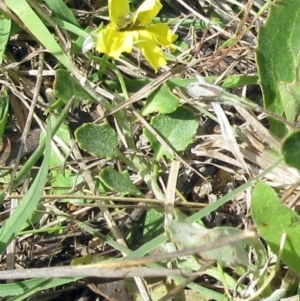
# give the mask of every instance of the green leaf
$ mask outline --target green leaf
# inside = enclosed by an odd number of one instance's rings
[[[151,210],[147,210],[145,222],[144,227],[143,240],[145,241],[149,241],[154,238],[163,233],[164,231],[164,214],[154,209],[149,209]]]
[[[100,170],[99,176],[102,182],[108,187],[112,190],[113,190],[122,194],[123,195],[128,195],[141,196],[143,195],[139,190],[132,182],[129,175],[128,171],[126,170],[121,173],[117,171],[111,167],[107,167]]]
[[[300,101],[300,82],[298,78],[295,80],[295,81],[289,84],[287,84],[287,89],[288,93],[289,93],[293,96],[296,101]],[[298,77],[298,75],[296,76]]]
[[[195,115],[191,109],[184,107],[180,107],[174,112],[166,115],[160,114],[152,118],[151,124],[156,131],[165,139],[166,143],[170,145],[176,152],[184,151],[190,143],[192,143],[194,137],[197,132],[198,126],[198,122]],[[173,155],[162,145],[158,142],[154,136],[145,128],[144,133],[149,141],[155,153],[156,159],[159,160],[164,156],[171,160],[173,159]]]
[[[158,112],[164,114],[166,114],[174,112],[177,108],[179,103],[179,99],[170,91],[170,89],[167,84],[163,83],[159,88],[154,91],[148,96],[146,104],[142,112],[143,116],[146,116],[154,112]]]
[[[52,182],[51,180],[52,192],[53,194],[62,195],[68,194],[73,187],[77,187],[80,184],[84,182],[84,177],[80,174],[74,174],[69,170],[65,170],[62,174],[61,170],[60,172],[55,172],[53,176],[54,178]],[[71,199],[61,199],[60,202],[67,202],[73,204],[80,204],[84,203],[84,199],[76,199],[75,195],[77,194],[82,195],[82,191],[75,191],[77,192],[73,192],[74,197]]]
[[[49,165],[49,161],[51,150],[51,132],[49,128],[47,139],[47,143],[44,155],[44,159],[41,167],[35,179],[30,188],[24,197],[20,202],[18,206],[6,221],[0,231],[0,254],[3,254],[7,246],[16,236],[30,217],[36,208],[39,202],[45,186],[47,180]]]
[[[294,211],[281,204],[281,202],[272,188],[265,184],[258,182],[255,186],[252,195],[252,216],[253,218],[259,233],[268,244],[274,253],[278,255],[281,240],[283,232],[287,234],[281,259],[286,265],[298,273],[300,273],[300,242],[299,238],[300,224],[300,216]]]
[[[0,11],[0,65],[2,65],[3,60],[6,48],[6,46],[10,36],[11,24],[11,19],[9,18]]]
[[[50,168],[55,167],[61,167],[65,162],[67,154],[68,156],[68,151],[62,147],[53,147],[53,151],[51,152],[49,165],[50,163]],[[57,131],[56,132],[56,136],[60,138],[66,145],[71,145],[71,138],[69,126],[65,123],[63,123],[65,122],[61,123]],[[56,114],[52,114],[50,115],[49,115],[48,119],[52,127],[58,122],[58,115]],[[61,174],[61,171],[54,170],[53,169],[52,174]],[[42,132],[40,136],[40,141],[42,141],[43,140],[45,136],[43,132]]]
[[[68,101],[73,97],[74,97],[74,101],[76,105],[77,104],[83,102],[91,101],[93,99],[92,98],[88,92],[79,84],[77,80],[72,77],[68,71],[63,69],[60,69],[56,71],[54,90],[55,95],[59,100],[51,106],[49,110],[61,106]]]
[[[300,171],[300,159],[299,161],[300,155],[300,131],[298,130],[289,135],[284,141],[282,145],[282,153],[286,164],[291,166],[295,168],[299,171]]]
[[[257,54],[257,62],[263,95],[264,107],[285,117],[290,122],[295,122],[300,108],[300,101],[295,99],[290,93],[286,93],[287,85],[295,80],[296,76],[295,70],[298,64],[298,55],[300,48],[300,2],[297,0],[291,0],[287,1],[282,1],[276,5],[271,6],[268,19],[264,27],[261,28],[259,32]],[[288,131],[285,125],[276,120],[270,118],[271,130],[277,135],[281,137],[285,136]]]
[[[100,157],[110,159],[115,157],[117,153],[119,144],[117,135],[113,129],[106,125],[102,125],[87,123],[78,128],[75,132],[75,136],[80,148],[84,150],[97,157]]]

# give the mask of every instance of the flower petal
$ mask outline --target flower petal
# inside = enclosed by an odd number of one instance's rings
[[[165,47],[176,48],[176,47],[173,43],[178,37],[177,35],[172,33],[171,29],[169,28],[167,24],[162,23],[158,23],[156,24],[150,25],[146,27],[146,30],[153,35],[153,39],[155,39],[157,43]]]
[[[159,0],[145,0],[138,8],[132,17],[133,23],[138,23],[142,25],[146,25],[150,23],[154,17],[158,14],[162,7],[162,5]]]
[[[110,0],[108,1],[109,15],[110,20],[117,28],[121,29],[124,28],[124,22],[128,21],[128,18],[132,17],[131,16],[131,14],[128,0]]]
[[[166,61],[163,55],[163,54],[162,50],[158,47],[156,43],[149,34],[149,33],[144,30],[140,31],[138,31],[139,35],[139,40],[138,47],[140,48],[143,55],[151,66],[155,69],[155,72],[157,72],[157,68],[161,66],[166,65]]]
[[[104,53],[116,59],[120,57],[121,53],[124,52],[131,53],[133,46],[133,35],[129,32],[116,30],[113,24],[110,23],[107,27],[98,33],[96,37],[97,43],[96,50],[99,52]]]

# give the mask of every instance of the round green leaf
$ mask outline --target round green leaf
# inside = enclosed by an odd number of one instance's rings
[[[97,157],[103,157],[109,159],[115,157],[118,149],[118,139],[117,135],[113,129],[106,125],[100,125],[89,123],[87,123],[78,128],[75,132],[75,136],[80,148],[89,153]]]
[[[300,171],[300,159],[299,161],[300,155],[300,131],[296,131],[287,137],[284,141],[282,147],[282,153],[286,164],[291,166],[295,168],[299,171]]]
[[[158,112],[164,114],[166,114],[174,112],[177,108],[179,103],[179,99],[170,91],[170,89],[166,83],[165,83],[160,86],[160,88],[154,91],[148,96],[146,105],[143,110],[143,116],[149,115],[150,114],[154,112]]]
[[[129,176],[128,171],[125,171],[121,173],[117,171],[111,167],[106,167],[101,170],[99,176],[102,182],[108,187],[112,190],[116,191],[122,194],[123,195],[130,195],[141,196],[142,194],[139,190],[132,182]]]
[[[252,216],[253,218],[259,233],[268,244],[274,253],[278,255],[281,239],[283,233],[286,233],[286,238],[281,259],[285,264],[298,273],[300,273],[300,242],[299,238],[300,224],[300,216],[294,211],[288,208],[282,204],[273,189],[267,185],[259,182],[255,186],[252,195]]]
[[[284,117],[291,122],[295,121],[299,111],[300,103],[299,99],[295,99],[291,94],[286,93],[287,85],[296,79],[296,71],[298,63],[298,55],[300,48],[300,1],[296,0],[282,1],[275,5],[271,5],[268,19],[265,25],[261,28],[259,32],[257,52],[257,63],[259,71],[260,81],[263,93],[264,105],[266,108]],[[271,130],[277,135],[283,137],[287,132],[286,126],[278,121],[270,118]]]
[[[176,152],[184,151],[190,143],[192,143],[194,137],[197,132],[198,126],[198,122],[195,115],[191,109],[184,107],[179,107],[176,111],[170,114],[160,114],[152,118],[151,124],[156,131],[165,139],[166,143],[170,145]],[[173,155],[162,145],[157,140],[146,128],[144,133],[151,145],[155,153],[157,161],[158,160],[165,156],[171,160],[173,159]]]

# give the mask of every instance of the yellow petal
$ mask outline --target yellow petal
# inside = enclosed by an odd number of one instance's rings
[[[154,17],[158,14],[162,7],[162,5],[159,0],[145,0],[138,8],[132,17],[133,23],[138,23],[142,25],[146,25],[150,23]]]
[[[177,35],[172,33],[171,29],[169,28],[167,24],[162,23],[158,23],[156,24],[150,25],[146,27],[146,30],[153,35],[153,39],[155,39],[157,43],[165,47],[167,47],[176,48],[176,47],[173,43],[178,37]]]
[[[109,13],[109,17],[111,21],[116,27],[120,29],[124,28],[124,22],[128,21],[128,18],[131,18],[131,16],[129,4],[128,0],[109,0],[108,3]]]
[[[166,65],[166,61],[163,55],[163,54],[162,50],[158,47],[154,40],[150,38],[149,40],[148,35],[149,34],[144,34],[139,31],[139,41],[138,47],[140,48],[143,55],[151,66],[155,69],[155,72],[157,72],[157,68],[161,66]]]
[[[116,59],[120,57],[121,53],[124,52],[131,53],[133,46],[133,37],[130,32],[125,32],[119,31],[115,29],[113,24],[109,24],[106,28],[98,33],[96,37],[97,41],[96,50],[99,52],[104,53]]]

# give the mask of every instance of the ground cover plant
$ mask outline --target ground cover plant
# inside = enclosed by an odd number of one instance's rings
[[[298,299],[299,294],[300,250],[298,235],[300,220],[298,212],[300,139],[298,130],[300,57],[299,22],[300,3],[296,0],[201,1],[135,0],[56,1],[0,0],[0,71],[1,207],[0,252],[1,256],[0,295],[3,300],[264,300]]]

